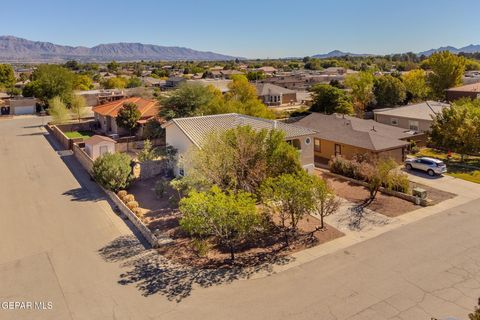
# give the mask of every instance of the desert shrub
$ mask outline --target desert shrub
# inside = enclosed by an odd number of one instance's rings
[[[192,242],[193,247],[195,251],[199,257],[205,257],[210,249],[211,245],[210,244],[207,240],[201,239],[194,239]]]
[[[128,194],[124,196],[122,200],[123,200],[124,203],[128,203],[132,201],[135,201],[135,199],[134,195],[130,194]]]
[[[340,156],[334,156],[329,162],[330,171],[337,174],[356,179],[362,179],[362,174],[360,168],[361,164],[366,162],[360,162],[356,159],[348,160]]]
[[[117,191],[126,188],[132,182],[132,177],[131,159],[129,155],[124,153],[106,153],[95,160],[93,164],[92,175],[97,182],[105,188],[112,191]]]
[[[397,172],[393,172],[389,174],[388,179],[385,185],[383,186],[390,190],[395,191],[406,193],[409,193],[410,185],[407,174]]]
[[[124,197],[129,193],[125,190],[121,190],[117,192],[117,196],[123,201]]]
[[[126,204],[129,209],[132,210],[139,207],[139,205],[137,201],[131,201]]]
[[[139,218],[142,218],[142,212],[140,208],[138,207],[136,207],[130,210]]]
[[[411,140],[410,143],[410,153],[415,154],[419,152],[420,150],[415,141]]]
[[[155,185],[154,190],[155,193],[158,198],[163,198],[167,188],[167,185],[170,183],[164,179],[159,179],[161,180],[156,181]]]

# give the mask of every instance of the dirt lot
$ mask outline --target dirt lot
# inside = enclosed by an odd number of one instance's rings
[[[354,203],[360,203],[369,197],[369,192],[367,188],[340,178],[335,177],[323,170],[316,170],[317,175],[327,180],[338,196]],[[373,203],[369,205],[369,209],[385,215],[389,217],[394,217],[421,208],[408,201],[392,196],[381,193],[379,193]]]
[[[169,187],[163,198],[157,198],[153,190],[158,177],[146,180],[135,182],[128,190],[139,203],[142,210],[142,218],[145,224],[155,233],[160,233],[171,238],[172,242],[158,249],[161,254],[173,261],[195,266],[217,266],[229,259],[230,255],[227,249],[209,242],[209,250],[206,256],[200,257],[191,238],[180,229],[179,222],[181,215],[176,202],[177,196],[175,191]],[[277,219],[271,218],[272,223],[267,231],[259,234],[251,242],[241,244],[236,255],[237,263],[246,264],[259,263],[276,258],[287,256],[292,253],[303,249],[327,242],[344,235],[342,232],[326,224],[325,230],[315,231],[320,224],[319,220],[312,216],[306,216],[298,223],[298,233],[295,239],[291,239],[288,249],[285,245],[285,239],[283,234],[275,223]]]

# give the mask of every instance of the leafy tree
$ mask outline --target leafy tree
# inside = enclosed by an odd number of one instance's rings
[[[480,320],[480,297],[478,300],[478,306],[476,306],[474,312],[469,314],[469,320]]]
[[[315,176],[312,178],[313,186],[312,190],[317,214],[320,216],[320,221],[321,223],[319,229],[324,229],[324,218],[333,214],[338,211],[340,203],[335,197],[335,194],[332,188],[328,185],[326,181]]]
[[[143,134],[144,138],[153,139],[155,139],[160,138],[165,136],[165,130],[161,125],[158,119],[154,118],[150,118],[146,123],[143,130]]]
[[[49,113],[52,117],[54,123],[60,124],[65,122],[69,120],[69,112],[65,104],[59,96],[55,97],[49,101],[49,107],[48,111]]]
[[[421,69],[410,70],[408,73],[402,75],[402,80],[405,86],[407,93],[407,100],[413,101],[415,102],[427,100],[430,94],[430,89],[427,83],[427,79],[426,72]]]
[[[138,127],[137,121],[140,119],[141,115],[140,111],[135,103],[129,103],[124,103],[120,109],[116,118],[116,122],[118,126],[128,131],[130,136],[133,134]]]
[[[311,58],[305,63],[304,68],[310,70],[321,70],[322,68],[320,60],[316,58]]]
[[[27,96],[34,96],[42,101],[43,103],[48,104],[49,100],[57,96],[58,96],[68,104],[71,100],[74,84],[75,75],[69,70],[63,67],[56,65],[49,65],[43,64],[38,66],[32,75],[32,81],[25,86],[24,92],[26,92]]]
[[[140,78],[136,77],[131,77],[128,81],[126,87],[129,88],[134,88],[142,86],[142,82]]]
[[[80,65],[78,61],[74,60],[70,60],[66,62],[64,66],[69,69],[72,70],[78,70],[80,69]]]
[[[480,152],[480,100],[462,99],[454,102],[450,107],[443,108],[441,112],[434,117],[431,127],[430,141],[433,145],[453,151],[462,155],[462,162],[465,154],[474,154]]]
[[[13,68],[10,64],[0,64],[0,88],[9,88],[14,86],[16,81]]]
[[[306,171],[301,170],[293,174],[283,174],[279,176],[266,179],[262,184],[261,189],[261,198],[263,203],[275,214],[280,218],[281,226],[284,232],[285,241],[288,247],[289,233],[295,233],[296,231],[298,222],[307,214],[313,211],[316,207],[316,203],[312,191],[312,177]]]
[[[158,156],[157,150],[153,146],[149,139],[144,140],[144,145],[142,149],[138,155],[138,160],[141,162],[151,161],[156,159]]]
[[[351,93],[354,99],[354,105],[355,111],[358,115],[362,115],[368,105],[373,102],[375,97],[373,92],[374,82],[374,77],[372,73],[366,71],[362,71],[356,74],[351,74],[346,77],[345,81],[345,85],[351,89]]]
[[[7,88],[6,92],[9,96],[13,97],[18,96],[22,94],[22,90],[18,88],[14,87],[11,87]]]
[[[120,66],[120,64],[115,61],[111,61],[111,62],[107,64],[107,67],[108,71],[113,73],[117,72]]]
[[[87,75],[77,75],[75,76],[74,85],[74,89],[79,90],[85,91],[86,90],[90,90],[94,88],[93,82],[91,78]]]
[[[249,71],[246,76],[249,81],[253,81],[265,79],[266,77],[266,76],[263,72],[259,71]]]
[[[458,56],[447,51],[442,51],[444,52],[434,53],[428,58],[427,63],[432,72],[428,74],[428,82],[434,95],[439,99],[445,98],[445,90],[462,84],[462,77],[465,71],[465,66],[466,60],[464,57]]]
[[[190,83],[183,84],[168,97],[161,100],[163,107],[160,111],[160,115],[168,120],[173,118],[194,116],[199,108],[205,105],[208,105],[213,98],[213,94],[209,88],[197,83],[192,84]]]
[[[367,168],[370,170],[365,170],[364,174],[367,180],[368,184],[368,188],[370,193],[369,197],[362,205],[363,208],[369,205],[374,201],[379,190],[382,185],[389,185],[388,181],[390,177],[391,172],[398,166],[394,160],[390,158],[379,158],[374,164],[363,168]]]
[[[373,89],[376,101],[377,106],[384,107],[388,107],[395,106],[399,105],[403,103],[406,97],[406,90],[405,86],[400,79],[397,78],[390,75],[384,75],[375,79],[374,89]]]
[[[77,120],[80,122],[82,118],[86,116],[87,112],[87,105],[86,101],[84,97],[79,95],[73,95],[71,100],[70,109],[71,113],[73,114],[73,118]]]
[[[127,81],[125,78],[121,77],[111,77],[113,78],[109,78],[102,82],[102,86],[107,89],[122,89],[126,87],[127,85]]]
[[[223,190],[243,190],[254,194],[264,179],[284,173],[293,173],[301,168],[297,150],[286,142],[282,131],[274,130],[262,130],[256,131],[248,126],[240,126],[235,128],[221,132],[217,131],[212,132],[205,140],[201,149],[192,149],[185,160],[189,169],[189,175],[196,176],[200,180],[206,181],[212,185],[217,185]]]
[[[121,189],[124,189],[128,187],[132,180],[132,176],[131,159],[129,155],[125,153],[105,153],[94,161],[93,165],[92,174],[95,180],[100,184],[107,189],[115,192]]]
[[[181,200],[179,208],[183,215],[180,224],[181,228],[194,237],[202,239],[209,237],[213,237],[218,244],[226,246],[230,252],[231,261],[234,262],[236,248],[241,241],[249,240],[251,237],[262,224],[262,219],[256,208],[255,197],[251,194],[241,191],[235,193],[231,191],[224,192],[214,185],[208,192],[199,192],[193,191],[186,197]]]
[[[310,110],[316,112],[322,112],[326,114],[331,114],[336,112],[343,113],[350,113],[349,107],[345,108],[349,102],[349,98],[346,92],[343,90],[328,84],[317,84],[312,87],[310,91],[312,92],[313,98],[313,103]]]

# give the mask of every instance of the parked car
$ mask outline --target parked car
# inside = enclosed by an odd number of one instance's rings
[[[447,168],[443,161],[437,159],[426,157],[418,157],[420,158],[407,159],[405,162],[405,166],[407,170],[416,169],[426,172],[430,176],[440,175],[447,172]]]

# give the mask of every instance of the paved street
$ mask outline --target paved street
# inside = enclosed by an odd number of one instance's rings
[[[152,250],[145,250],[132,234],[132,229],[114,213],[101,192],[71,156],[58,154],[51,145],[38,117],[0,121],[0,301],[53,301],[53,309],[41,311],[13,311],[0,309],[0,319],[323,319],[405,319],[409,320],[454,317],[465,320],[480,296],[480,200],[470,196],[466,203],[433,215],[271,276],[247,280],[234,280],[233,272],[203,273],[194,274],[165,266]]]

